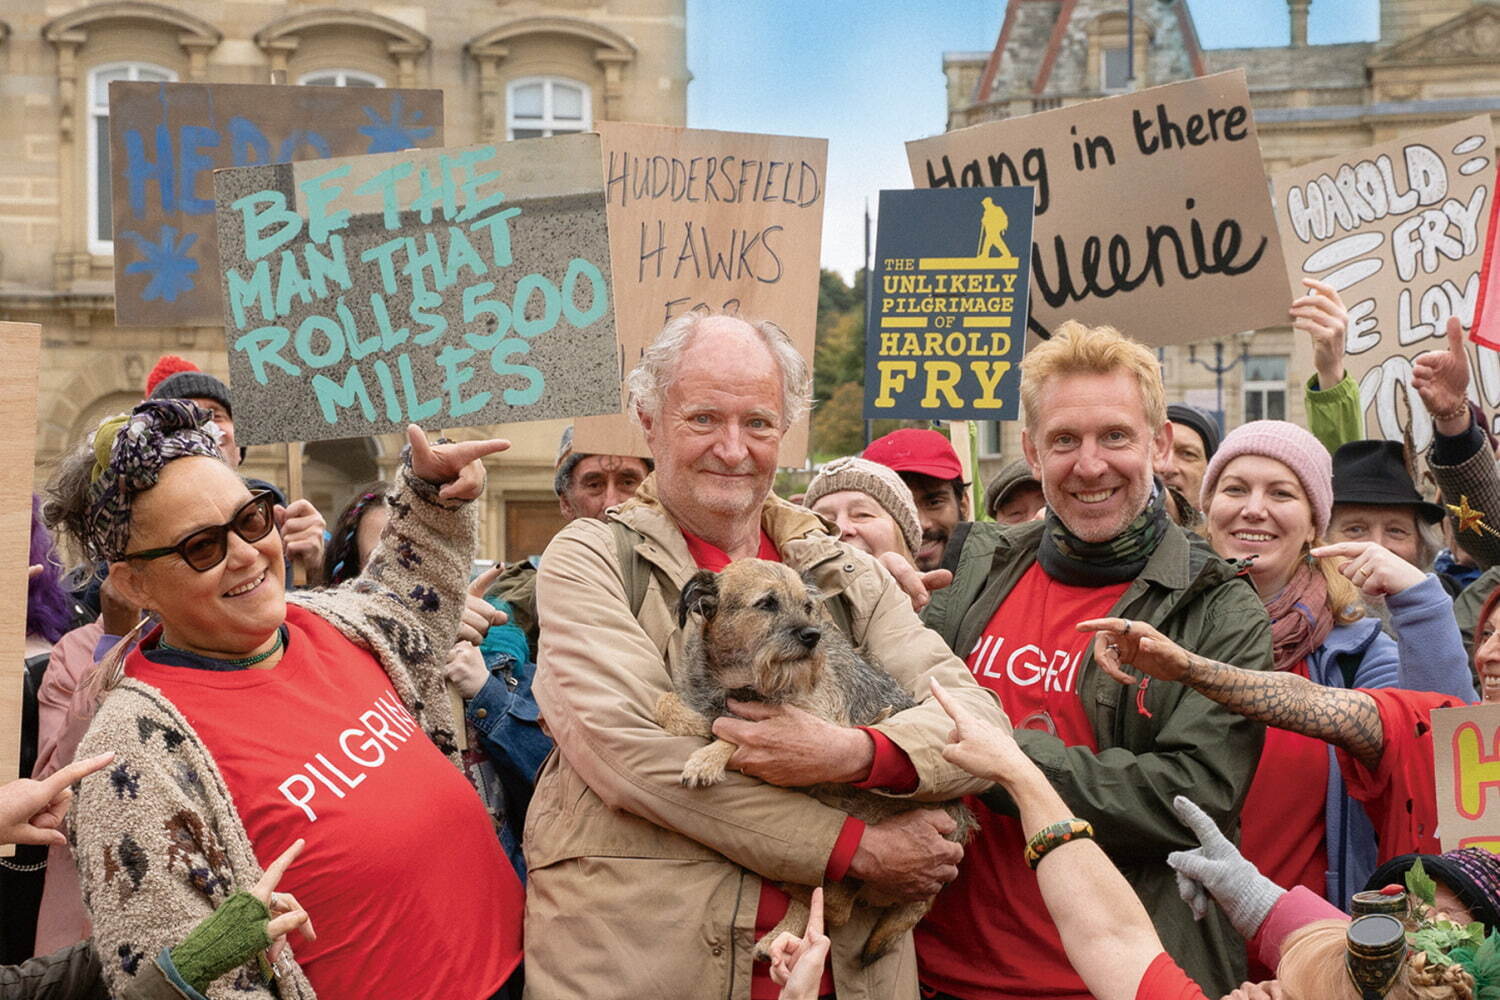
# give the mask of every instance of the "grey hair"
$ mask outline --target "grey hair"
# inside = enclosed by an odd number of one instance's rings
[[[629,394],[631,415],[638,423],[640,411],[655,416],[659,413],[666,392],[676,378],[676,368],[683,352],[706,320],[718,318],[739,318],[691,311],[668,322],[651,345],[644,351],[638,364],[626,376],[625,385]],[[812,380],[808,364],[781,328],[769,321],[747,322],[778,362],[782,378],[782,431],[802,418],[811,406]]]
[[[1441,523],[1430,524],[1419,516],[1415,518],[1418,537],[1418,568],[1426,572],[1432,572],[1435,559],[1444,546]]]

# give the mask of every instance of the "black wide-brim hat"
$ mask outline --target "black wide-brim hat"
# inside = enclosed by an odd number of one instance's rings
[[[1425,499],[1416,488],[1406,465],[1403,446],[1400,442],[1381,440],[1361,440],[1342,444],[1333,455],[1333,503],[1412,507],[1419,518],[1430,524],[1439,523],[1445,515],[1444,508]]]
[[[1483,848],[1471,847],[1451,851],[1441,855],[1421,854],[1407,854],[1393,858],[1377,868],[1365,885],[1366,890],[1378,890],[1390,884],[1404,885],[1405,876],[1419,858],[1427,875],[1448,887],[1469,910],[1474,919],[1485,925],[1487,931],[1500,929],[1500,858]]]

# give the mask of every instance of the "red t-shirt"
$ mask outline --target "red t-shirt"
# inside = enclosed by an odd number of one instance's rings
[[[223,672],[151,663],[138,648],[127,660],[127,674],[159,688],[192,725],[221,771],[260,864],[265,867],[299,837],[308,842],[277,888],[296,895],[317,928],[316,942],[293,937],[293,951],[320,998],[333,1000],[397,997],[426,1000],[487,1000],[508,978],[521,961],[524,891],[474,790],[408,714],[376,659],[311,612],[289,604],[287,650],[274,668]],[[156,634],[142,645],[154,648]]]
[[[1469,704],[1460,698],[1439,693],[1392,689],[1360,689],[1376,701],[1383,732],[1384,749],[1376,769],[1371,771],[1343,750],[1337,752],[1348,793],[1364,805],[1377,832],[1380,863],[1405,853],[1442,853],[1437,831],[1434,749],[1430,717],[1430,711]]]
[[[1241,811],[1241,851],[1270,881],[1287,890],[1299,884],[1320,895],[1325,891],[1328,856],[1326,842],[1326,789],[1329,769],[1328,744],[1320,740],[1274,727],[1268,727],[1261,757]],[[1309,675],[1305,659],[1287,671],[1306,679]]]
[[[1206,996],[1167,953],[1163,952],[1155,958],[1142,977],[1137,989],[1136,1000],[1209,1000]]]
[[[940,893],[931,912],[917,928],[917,948],[923,984],[971,1000],[1006,1000],[1019,997],[1089,999],[1089,993],[1067,959],[1059,935],[1047,912],[1035,875],[1022,858],[1026,840],[1017,819],[991,812],[976,799],[968,801],[979,821],[979,831],[967,847],[958,878]],[[1098,750],[1092,729],[1078,694],[1082,664],[1093,637],[1076,629],[1077,622],[1107,615],[1130,584],[1126,582],[1104,587],[1074,587],[1052,580],[1037,563],[1026,572],[992,618],[966,661],[978,682],[996,692],[1015,727],[1050,730],[1067,745]]]

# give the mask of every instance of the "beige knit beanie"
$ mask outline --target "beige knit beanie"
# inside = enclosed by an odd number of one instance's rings
[[[857,457],[842,457],[826,463],[808,485],[803,502],[809,509],[821,497],[841,491],[852,490],[869,495],[895,520],[911,553],[915,553],[920,547],[922,534],[916,506],[910,490],[895,471],[884,465]]]

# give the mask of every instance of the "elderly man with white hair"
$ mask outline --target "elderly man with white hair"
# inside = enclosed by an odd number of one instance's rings
[[[776,882],[815,886],[848,875],[901,899],[928,898],[954,877],[962,848],[944,838],[953,821],[932,804],[986,788],[942,758],[950,722],[928,693],[936,677],[974,712],[1004,725],[1004,715],[935,634],[922,627],[906,594],[869,556],[830,537],[817,517],[772,495],[780,440],[809,403],[808,367],[779,328],[725,316],[687,315],[669,323],[627,379],[634,413],[644,430],[657,467],[631,500],[601,521],[577,520],[561,531],[545,552],[537,582],[541,635],[536,697],[559,750],[542,769],[528,821],[527,994],[534,998],[721,997],[736,1000],[777,996],[763,965],[752,963],[755,941],[778,921],[788,902]],[[738,745],[727,780],[705,789],[684,788],[678,775],[703,740],[670,735],[656,723],[654,708],[684,656],[677,610],[679,590],[695,572],[754,557],[778,560],[808,574],[826,596],[833,618],[851,623],[851,638],[920,702],[870,727],[840,727],[790,707],[730,701],[738,717],[717,720],[714,733]],[[861,908],[833,936],[832,954],[821,992],[847,999],[918,996],[911,936],[867,969],[858,957],[875,912]],[[910,811],[868,826],[798,790],[823,783],[845,783],[912,800]]]

